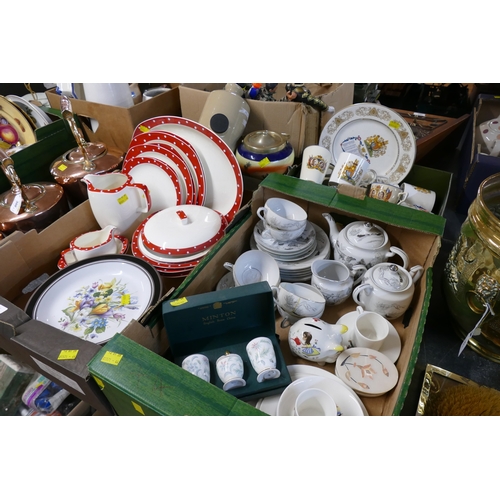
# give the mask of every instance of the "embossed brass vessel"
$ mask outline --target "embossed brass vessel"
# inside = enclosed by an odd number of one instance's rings
[[[477,326],[476,334],[469,339],[468,346],[485,357],[500,363],[500,173],[486,178],[479,187],[477,196],[469,208],[468,215],[461,228],[461,232],[448,258],[445,268],[443,286],[444,293],[457,333],[464,339]]]

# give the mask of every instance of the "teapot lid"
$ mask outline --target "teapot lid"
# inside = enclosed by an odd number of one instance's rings
[[[387,263],[380,263],[372,267],[372,278],[377,286],[384,290],[394,292],[398,292],[406,290],[412,282],[406,270],[395,264]]]
[[[248,134],[243,138],[243,146],[253,153],[266,154],[277,152],[283,149],[286,145],[289,136],[285,134],[280,134],[276,132],[268,130],[258,130],[260,131],[255,131]]]
[[[387,233],[379,226],[370,222],[356,221],[349,224],[346,228],[346,239],[353,245],[360,248],[375,250],[385,245],[388,240]]]

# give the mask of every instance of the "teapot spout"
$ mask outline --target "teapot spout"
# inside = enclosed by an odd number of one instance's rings
[[[339,235],[339,231],[335,222],[335,221],[331,215],[331,214],[327,213],[323,213],[322,215],[325,219],[327,222],[329,226],[329,237],[332,244],[333,245],[335,245]]]

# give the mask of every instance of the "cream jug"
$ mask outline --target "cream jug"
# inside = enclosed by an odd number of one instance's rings
[[[324,213],[323,216],[328,222],[330,230],[330,239],[334,252],[334,259],[343,262],[350,268],[354,265],[363,265],[369,268],[378,263],[385,262],[390,258],[397,255],[403,260],[403,268],[408,268],[408,255],[401,249],[391,245],[387,233],[379,226],[370,222],[356,221],[346,225],[341,231],[339,231],[333,218],[330,213]]]
[[[116,234],[130,238],[135,230],[146,216],[151,207],[151,201],[147,186],[138,183],[134,183],[132,177],[124,173],[114,172],[106,174],[88,174],[82,179],[87,185],[89,202],[93,213],[99,225],[103,228],[109,225],[116,226]]]

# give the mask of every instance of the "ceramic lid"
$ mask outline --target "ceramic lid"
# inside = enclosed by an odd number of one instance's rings
[[[371,271],[371,278],[378,287],[384,290],[392,292],[398,292],[406,290],[412,282],[406,271],[396,264],[385,263],[381,263],[374,266]]]
[[[208,248],[218,241],[223,236],[226,223],[220,213],[207,207],[195,205],[178,205],[161,210],[149,217],[145,222],[141,238],[145,247],[153,251],[168,255],[188,255],[200,252]]]
[[[249,133],[243,140],[243,146],[253,153],[266,154],[277,152],[283,149],[287,143],[288,136],[267,130],[260,130]]]
[[[379,226],[370,222],[357,221],[346,226],[346,240],[353,245],[359,248],[375,250],[385,245],[388,240],[387,233]]]

